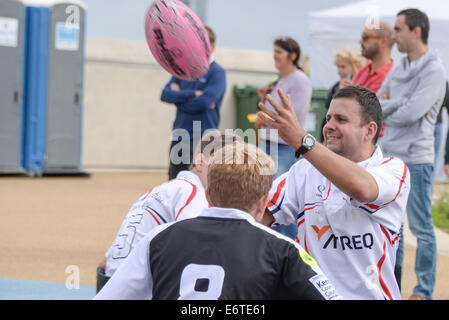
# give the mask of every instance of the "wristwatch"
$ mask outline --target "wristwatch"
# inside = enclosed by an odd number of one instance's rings
[[[315,146],[316,140],[311,134],[307,134],[303,137],[301,146],[295,153],[295,157],[298,158],[309,151]]]

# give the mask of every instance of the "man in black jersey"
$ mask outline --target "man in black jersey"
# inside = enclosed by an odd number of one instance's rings
[[[272,184],[273,162],[264,152],[254,146],[237,142],[216,151],[210,160],[206,196],[212,207],[205,209],[198,217],[177,222],[162,225],[152,230],[135,248],[125,260],[95,299],[194,299],[204,300],[225,299],[237,300],[282,299],[342,299],[327,278],[321,271],[316,262],[302,247],[288,238],[258,223],[262,217],[268,200],[268,192]]]

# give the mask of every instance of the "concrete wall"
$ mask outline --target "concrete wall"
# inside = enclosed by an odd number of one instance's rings
[[[168,167],[169,138],[175,115],[175,106],[160,101],[161,91],[171,76],[156,63],[145,42],[92,38],[88,38],[86,45],[84,103],[83,128],[83,155],[82,164],[85,169],[103,168],[108,169],[164,169]],[[268,82],[276,72],[273,66],[272,53],[263,51],[226,49],[218,47],[215,53],[215,60],[225,68],[227,73],[227,88],[221,111],[220,129],[237,127],[237,101],[233,91],[234,85],[239,83],[259,86]]]

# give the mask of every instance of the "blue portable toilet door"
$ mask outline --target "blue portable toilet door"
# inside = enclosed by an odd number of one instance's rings
[[[48,80],[47,127],[46,160],[44,172],[77,172],[81,169],[82,127],[83,76],[84,52],[84,37],[85,11],[83,7],[69,2],[54,5],[50,9],[50,26]]]
[[[23,74],[24,36],[25,14],[24,5],[18,1],[6,0],[0,1],[0,172],[6,173],[22,172],[21,163],[22,118],[23,112]]]

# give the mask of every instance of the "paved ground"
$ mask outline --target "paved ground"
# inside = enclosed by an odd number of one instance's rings
[[[20,298],[20,288],[35,288],[37,293],[43,284],[35,282],[26,282],[26,286],[8,279],[25,279],[63,284],[71,282],[78,273],[82,292],[92,293],[91,289],[96,280],[95,275],[97,263],[102,257],[114,238],[124,216],[133,202],[141,195],[154,186],[166,180],[166,174],[146,173],[108,173],[96,172],[89,178],[65,177],[46,177],[40,178],[18,177],[0,177],[0,253],[0,299],[13,298]],[[437,282],[434,295],[435,299],[449,299],[449,234],[439,234],[439,247],[441,253],[438,258]],[[411,235],[406,232],[405,265],[403,280],[403,297],[407,298],[411,293],[416,280],[413,269],[415,248]],[[47,290],[53,297],[58,294],[56,285]],[[69,296],[61,293],[62,298]],[[79,295],[71,295],[76,299]]]

